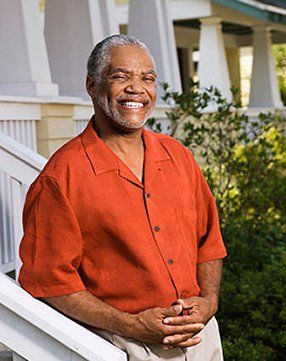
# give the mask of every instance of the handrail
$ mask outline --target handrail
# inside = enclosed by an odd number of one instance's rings
[[[18,142],[4,133],[0,131],[0,149],[8,154],[24,163],[25,165],[29,166],[37,172],[40,172],[46,163],[47,160],[39,154],[27,147]],[[9,164],[5,164],[2,160],[1,162],[1,170],[5,170],[9,174]],[[20,172],[17,180],[22,181]]]
[[[34,298],[25,291],[14,281],[7,276],[0,272],[0,341],[19,355],[24,358],[31,361],[42,360],[60,360],[58,361],[73,360],[108,361],[126,361],[127,358],[125,353],[97,335],[89,331],[66,317],[40,301]],[[51,353],[52,357],[47,357],[47,352]],[[32,335],[37,335],[34,339]]]
[[[0,270],[4,272],[8,272],[15,269],[18,270],[20,266],[18,251],[19,242],[22,236],[22,209],[25,195],[29,186],[37,176],[46,163],[47,160],[34,151],[23,145],[7,135],[0,131],[0,185],[1,197],[0,218],[2,226],[0,230],[3,254],[0,259]]]
[[[82,361],[86,360],[95,361],[123,361],[127,360],[125,353],[97,335],[89,331],[40,301],[34,298],[25,291],[12,279],[0,271],[0,342],[6,345],[17,355],[18,359],[26,359],[30,361],[46,360],[51,361]],[[11,181],[13,214],[12,214],[14,246],[17,252],[19,241],[21,237],[21,214],[24,191],[36,177],[44,166],[47,160],[32,150],[24,146],[0,131],[0,171],[5,172]],[[14,269],[18,269],[16,261]]]

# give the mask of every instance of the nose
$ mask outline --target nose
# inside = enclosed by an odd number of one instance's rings
[[[125,90],[127,93],[139,94],[143,94],[144,92],[144,88],[143,86],[140,78],[135,76],[136,77],[132,77],[126,87]]]

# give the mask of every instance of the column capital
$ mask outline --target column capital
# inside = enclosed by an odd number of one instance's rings
[[[206,26],[221,25],[222,21],[222,18],[218,17],[204,17],[206,18],[201,18],[199,19],[202,25]]]
[[[252,27],[253,32],[257,33],[261,32],[266,33],[270,33],[271,29],[272,28],[266,25],[256,25]]]

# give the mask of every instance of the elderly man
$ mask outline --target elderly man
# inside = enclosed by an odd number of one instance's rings
[[[23,263],[19,279],[22,286],[35,297],[41,298],[62,312],[93,330],[127,352],[130,360],[200,360],[205,361],[222,360],[219,332],[214,315],[217,310],[222,263],[221,259],[226,255],[219,228],[217,211],[213,197],[190,151],[169,136],[152,133],[142,128],[155,105],[156,95],[156,69],[153,59],[145,45],[133,37],[122,35],[114,35],[99,42],[91,53],[88,63],[87,90],[93,102],[95,114],[82,134],[72,140],[55,153],[29,190],[24,211],[24,235],[21,245],[20,252]]]

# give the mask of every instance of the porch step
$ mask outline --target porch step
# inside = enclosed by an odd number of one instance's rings
[[[11,351],[1,351],[0,354],[0,361],[13,361],[13,355]]]

